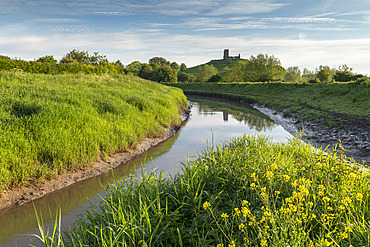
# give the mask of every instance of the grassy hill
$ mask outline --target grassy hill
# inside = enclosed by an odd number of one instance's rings
[[[45,75],[0,71],[0,195],[5,191],[22,184],[29,184],[44,178],[50,178],[67,170],[84,167],[98,159],[101,154],[105,155],[130,148],[145,138],[158,135],[167,127],[180,122],[179,110],[187,106],[187,101],[181,90],[131,76],[119,75]]]
[[[218,60],[212,60],[209,62],[205,64],[209,65],[213,65],[218,71],[218,73],[224,77],[225,77],[229,69],[231,68],[237,63],[241,60],[244,60],[242,59],[222,59]],[[189,68],[185,71],[186,73],[191,74],[195,76],[197,75],[199,67],[205,65],[203,64],[197,66]]]

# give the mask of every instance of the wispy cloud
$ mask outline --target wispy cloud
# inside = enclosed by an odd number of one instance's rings
[[[289,17],[291,18],[283,17],[276,17],[274,18],[264,18],[261,20],[266,21],[274,22],[291,23],[337,23],[337,20],[333,18],[324,18],[306,17],[298,17],[300,18],[294,17]]]
[[[267,13],[275,11],[287,5],[288,4],[278,3],[274,3],[273,1],[267,0],[237,0],[235,1],[223,1],[223,4],[219,5],[219,6],[209,13],[209,15],[217,16],[218,15],[244,15],[248,14]]]
[[[122,11],[97,11],[99,12],[94,12],[94,13],[99,15],[114,16],[125,16],[129,14],[128,12]]]
[[[40,19],[34,19],[34,21],[46,23],[74,23],[79,21],[81,20],[69,18],[42,18]]]

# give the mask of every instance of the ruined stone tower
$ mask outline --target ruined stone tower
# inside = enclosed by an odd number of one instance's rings
[[[240,54],[237,56],[230,56],[229,53],[229,49],[224,49],[224,52],[223,59],[240,59]]]

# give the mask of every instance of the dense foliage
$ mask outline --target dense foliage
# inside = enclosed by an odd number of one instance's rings
[[[52,177],[66,170],[85,166],[98,159],[100,155],[104,156],[115,151],[127,149],[139,143],[143,138],[160,134],[165,128],[180,121],[179,111],[187,105],[187,100],[180,89],[172,88],[132,76],[116,75],[43,75],[15,72],[0,71],[0,194],[7,190],[19,185],[31,183],[46,177]]]
[[[177,73],[180,71],[180,66],[175,62],[172,63],[164,58],[160,57],[154,57],[149,60],[149,63],[140,63],[139,61],[135,61],[127,65],[129,72],[142,78],[159,82],[169,82],[173,83],[178,81]]]
[[[69,73],[74,74],[80,73],[89,74],[127,74],[127,70],[119,60],[115,62],[109,62],[104,55],[100,55],[95,52],[94,55],[89,55],[88,52],[72,50],[57,63],[53,56],[46,56],[38,58],[36,61],[27,61],[14,59],[4,56],[0,56],[0,70],[19,70],[30,73],[49,74],[65,74]]]
[[[184,166],[182,173],[177,174],[172,178],[166,178],[161,174],[145,174],[141,177],[134,176],[110,187],[105,198],[98,206],[89,208],[75,223],[71,230],[63,234],[47,234],[41,237],[47,246],[233,246],[366,246],[370,245],[370,177],[369,171],[350,161],[345,160],[340,152],[330,153],[303,143],[297,138],[289,140],[287,144],[273,143],[263,136],[245,136],[234,139],[218,147],[211,147],[194,160]]]

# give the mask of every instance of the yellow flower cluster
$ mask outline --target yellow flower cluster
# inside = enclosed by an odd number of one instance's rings
[[[203,203],[203,207],[205,211],[206,210],[210,207],[211,207],[211,204],[207,201]]]

